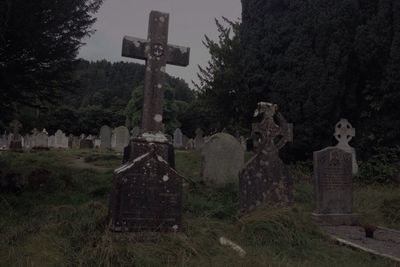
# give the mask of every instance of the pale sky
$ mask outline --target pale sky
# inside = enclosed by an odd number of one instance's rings
[[[205,34],[215,40],[217,39],[217,29],[214,20],[216,18],[226,17],[231,20],[236,20],[240,18],[241,14],[241,5],[240,0],[105,0],[103,5],[96,15],[98,19],[93,28],[98,31],[88,39],[84,40],[87,44],[81,48],[79,56],[85,59],[94,61],[104,59],[114,62],[117,61],[131,61],[144,64],[144,61],[126,58],[121,56],[122,39],[124,35],[147,39],[148,22],[150,11],[155,10],[168,13],[170,14],[169,28],[169,43],[182,46],[187,46],[191,48],[190,63],[189,67],[180,67],[167,65],[167,72],[171,75],[182,78],[192,87],[191,80],[197,81],[197,73],[198,69],[197,65],[205,66],[209,58],[208,51],[202,43]]]

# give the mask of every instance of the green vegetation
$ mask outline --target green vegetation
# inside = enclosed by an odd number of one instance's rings
[[[282,207],[266,205],[261,206],[255,211],[243,217],[237,216],[237,185],[231,185],[218,189],[212,189],[201,183],[186,184],[184,192],[184,232],[177,234],[164,235],[158,242],[132,243],[124,241],[113,241],[113,235],[105,228],[108,205],[108,196],[111,186],[112,169],[119,165],[121,158],[111,152],[85,151],[51,151],[19,154],[21,153],[0,152],[0,165],[2,173],[19,173],[27,184],[20,193],[0,193],[0,266],[361,266],[395,266],[393,262],[344,247],[338,246],[316,228],[309,219],[312,208],[312,189],[309,164],[305,163],[292,166],[291,170],[296,180],[295,204],[291,207]],[[400,229],[398,186],[390,185],[357,185],[355,192],[355,206],[364,216],[365,220],[385,226]],[[177,170],[194,181],[198,181],[199,156],[197,152],[177,151]],[[248,254],[242,259],[232,250],[219,244],[217,239],[222,236],[231,239],[242,247]],[[82,166],[75,163],[78,158],[84,159],[86,165]],[[104,167],[103,171],[95,171],[98,166]]]

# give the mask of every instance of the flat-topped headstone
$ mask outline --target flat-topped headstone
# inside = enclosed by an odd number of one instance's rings
[[[314,174],[315,200],[316,208],[312,217],[320,223],[335,225],[352,225],[358,223],[358,215],[353,213],[353,190],[352,181],[353,177],[352,170],[352,157],[351,153],[346,152],[338,148],[327,148],[320,151],[314,152]]]
[[[201,152],[202,159],[201,166],[201,177],[208,183],[219,186],[229,183],[233,183],[237,181],[239,172],[244,164],[244,150],[238,141],[231,135],[224,133],[219,133],[212,136],[209,141],[206,142]]]
[[[34,148],[48,148],[48,135],[44,132],[39,132],[35,137],[35,144]]]
[[[119,126],[121,127],[118,127],[113,131],[115,135],[115,147],[114,149],[118,152],[123,152],[125,147],[129,144],[130,138],[130,136],[128,128],[124,126]]]
[[[274,104],[264,102],[260,102],[255,112],[255,116],[261,116],[262,120],[257,127],[261,135],[261,141],[256,155],[246,163],[245,167],[241,171],[239,175],[239,203],[241,212],[245,212],[250,211],[263,202],[269,202],[283,204],[291,203],[293,200],[293,179],[290,175],[285,165],[279,157],[279,151],[288,141],[292,142],[292,125],[287,123],[283,115],[277,112],[278,106]],[[278,123],[274,122],[276,118]]]
[[[182,129],[177,128],[174,132],[173,137],[173,143],[175,148],[179,148],[183,147],[183,134],[181,130]]]
[[[352,126],[347,119],[342,119],[335,125],[335,129],[334,136],[338,142],[337,146],[336,147],[345,151],[352,154],[352,170],[354,176],[358,173],[358,167],[355,149],[349,145],[349,143],[355,135],[355,130]]]
[[[52,135],[48,138],[48,147],[53,148],[55,148],[55,137],[56,136]]]
[[[101,127],[100,132],[100,149],[111,149],[111,144],[112,130],[109,126],[105,125]]]
[[[125,36],[123,40],[122,56],[146,60],[145,84],[142,117],[142,126],[143,132],[157,132],[162,131],[164,87],[165,79],[165,68],[167,64],[182,66],[187,66],[189,63],[190,48],[182,47],[174,45],[168,45],[169,14],[156,11],[151,11],[149,21],[148,40]]]
[[[62,130],[57,130],[55,134],[55,148],[62,148],[67,149],[68,147],[68,137],[64,134]]]
[[[111,230],[117,232],[175,232],[181,230],[182,206],[182,186],[183,178],[177,174],[161,156],[156,153],[155,145],[153,145],[153,149],[115,170],[113,182],[113,189],[110,201],[110,211],[109,215],[110,219]]]

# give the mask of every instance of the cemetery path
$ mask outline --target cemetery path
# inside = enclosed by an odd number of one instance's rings
[[[91,169],[100,172],[107,172],[113,169],[113,168],[98,166],[88,163],[87,164],[84,160],[84,158],[76,158],[70,160],[70,164],[75,167],[83,169]]]
[[[389,258],[396,261],[400,262],[400,231],[390,229],[382,228],[378,228],[374,233],[374,238],[367,238],[365,232],[364,228],[359,226],[324,226],[321,228],[329,234],[340,243],[348,246],[363,250],[370,253]]]

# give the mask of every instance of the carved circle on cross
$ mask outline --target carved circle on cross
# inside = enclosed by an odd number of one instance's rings
[[[162,44],[154,44],[152,48],[152,52],[155,57],[159,58],[163,56],[164,54],[164,48]]]
[[[348,145],[348,144],[355,135],[355,130],[352,126],[347,119],[341,119],[335,126],[335,131],[334,136],[339,143],[343,145]]]

